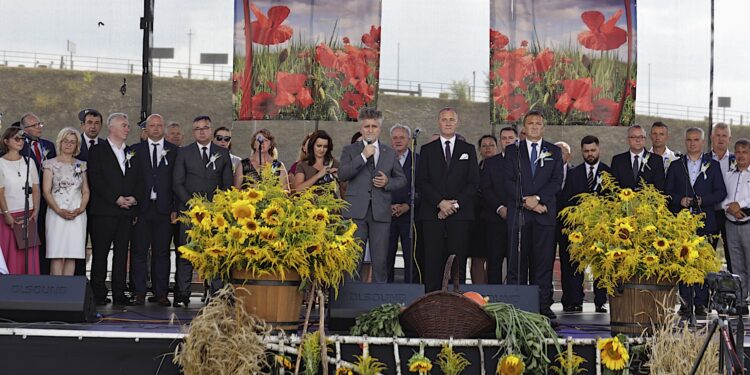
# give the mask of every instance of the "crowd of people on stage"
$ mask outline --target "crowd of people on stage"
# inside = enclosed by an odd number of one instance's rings
[[[142,305],[149,301],[165,306],[189,306],[193,276],[192,264],[177,255],[173,300],[169,301],[170,250],[186,242],[185,225],[177,219],[191,197],[198,193],[210,199],[217,189],[243,188],[260,178],[260,170],[269,165],[289,193],[332,183],[348,204],[341,214],[357,223],[356,235],[366,245],[366,253],[358,273],[362,281],[380,283],[394,282],[397,250],[402,249],[405,282],[424,282],[427,293],[441,288],[444,264],[450,253],[458,256],[453,268],[463,282],[468,261],[472,283],[539,285],[540,312],[553,319],[553,264],[559,255],[564,312],[582,311],[584,278],[570,258],[558,211],[575,203],[578,193],[600,193],[600,173],[609,172],[623,188],[639,189],[641,181],[654,186],[668,196],[670,210],[706,213],[700,235],[722,235],[728,269],[742,277],[745,296],[750,289],[750,225],[750,163],[750,141],[741,139],[731,146],[731,127],[719,122],[712,127],[711,150],[705,150],[705,134],[701,128],[688,128],[684,135],[685,153],[678,153],[665,146],[670,136],[668,125],[658,121],[648,129],[636,124],[627,129],[628,150],[614,156],[609,165],[600,160],[599,138],[588,134],[579,141],[583,164],[571,165],[573,148],[565,142],[552,143],[546,138],[543,114],[532,110],[523,117],[521,128],[504,127],[496,134],[482,135],[475,146],[459,135],[459,113],[447,107],[437,113],[437,132],[416,152],[410,148],[418,130],[396,123],[382,137],[384,117],[377,108],[364,108],[358,113],[360,129],[338,154],[330,135],[320,129],[303,137],[296,160],[288,169],[279,159],[276,137],[267,129],[257,130],[249,140],[253,148],[247,159],[231,154],[232,129],[214,126],[208,116],[196,116],[191,125],[194,142],[183,146],[184,136],[180,124],[166,122],[162,115],[152,114],[141,124],[141,143],[126,145],[132,122],[125,113],[102,114],[90,108],[79,112],[80,128],[66,127],[57,134],[54,143],[43,138],[43,122],[31,112],[3,131],[0,147],[0,204],[5,224],[0,226],[0,273],[21,274],[85,275],[87,238],[91,240],[91,284],[96,304]],[[680,285],[681,314],[706,315],[708,306],[706,287],[698,285]],[[595,287],[595,312],[606,312],[606,292]],[[105,283],[111,253],[111,296]],[[103,126],[107,127],[107,138],[98,137]],[[409,239],[413,228],[416,240]]]

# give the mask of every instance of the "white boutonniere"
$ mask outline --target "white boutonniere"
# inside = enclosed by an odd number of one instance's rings
[[[128,168],[132,167],[131,166],[131,159],[135,156],[135,152],[134,150],[130,150],[130,151],[126,153],[125,158],[125,162]]]
[[[701,167],[699,174],[700,175],[702,174],[705,181],[707,179],[707,175],[706,172],[710,166],[710,162],[705,162]]]
[[[735,171],[737,168],[736,162],[736,158],[734,155],[730,155],[729,164],[729,171]]]
[[[166,166],[168,166],[168,159],[166,159],[167,153],[171,150],[164,148],[161,153],[159,159],[159,164],[163,159]],[[158,163],[157,164],[158,166]]]
[[[209,161],[206,165],[206,167],[207,169],[209,165],[212,165],[213,166],[213,170],[216,170],[216,166],[215,163],[216,161],[221,155],[217,153],[215,153],[211,155]]]
[[[595,185],[594,190],[595,191],[601,187],[602,185],[602,178],[601,174],[600,174],[596,176],[596,181]]]
[[[538,157],[536,161],[536,162],[540,164],[538,165],[543,168],[544,166],[544,161],[547,160],[552,160],[551,155],[552,157],[552,153],[546,150],[548,149],[544,148],[541,153]]]
[[[651,170],[651,168],[648,164],[649,159],[650,161],[651,154],[647,152],[643,158],[641,168],[641,172],[643,172],[644,168],[649,168],[647,169]]]
[[[49,150],[43,147],[42,145],[42,161],[48,160],[47,159],[49,153]],[[41,141],[39,144],[41,145]]]
[[[74,175],[75,177],[79,177],[83,172],[82,164],[80,163],[76,163],[74,166]]]

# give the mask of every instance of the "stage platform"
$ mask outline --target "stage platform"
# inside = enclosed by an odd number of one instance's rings
[[[179,370],[172,362],[174,349],[183,337],[191,320],[197,315],[201,306],[199,297],[195,296],[190,307],[164,308],[152,303],[115,310],[111,305],[97,309],[101,319],[97,323],[72,324],[57,322],[29,323],[13,323],[7,322],[0,324],[0,361],[3,369],[2,374],[143,374],[178,374]],[[609,325],[609,314],[595,313],[593,304],[587,302],[582,313],[564,313],[559,303],[552,306],[558,317],[555,327],[561,338],[592,339],[610,336]],[[393,368],[394,345],[370,345],[370,353]],[[593,367],[596,353],[593,345],[575,345],[576,352],[588,359],[589,373],[597,373]],[[357,344],[342,344],[342,358],[346,359],[362,352]],[[484,351],[487,371],[492,371],[497,359],[491,360],[498,349],[485,346]],[[470,362],[479,363],[478,349],[456,348],[465,353]],[[400,345],[399,350],[403,367],[415,348]],[[431,359],[435,357],[439,349],[427,347],[425,352]],[[750,354],[750,337],[745,331],[745,352]],[[327,332],[331,334],[347,335],[347,332]],[[750,320],[745,318],[745,326],[750,325]]]

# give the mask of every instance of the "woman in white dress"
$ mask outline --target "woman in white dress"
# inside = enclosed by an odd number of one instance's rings
[[[50,274],[55,275],[73,275],[75,270],[75,260],[85,258],[86,235],[86,207],[89,200],[89,190],[86,174],[86,163],[73,158],[80,152],[80,146],[81,135],[75,128],[67,127],[59,132],[56,143],[58,154],[55,158],[46,160],[43,165],[43,180],[42,189],[49,208],[46,215],[47,256],[50,260]]]

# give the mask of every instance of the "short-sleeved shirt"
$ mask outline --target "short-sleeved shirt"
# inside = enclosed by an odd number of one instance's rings
[[[2,185],[5,189],[5,198],[8,206],[8,210],[12,213],[19,212],[24,210],[24,197],[25,195],[24,188],[26,181],[27,165],[23,157],[18,160],[12,161],[0,157],[0,175],[2,175]],[[39,185],[39,175],[35,164],[31,159],[28,168],[30,186]],[[34,209],[32,195],[29,193],[29,207]]]

